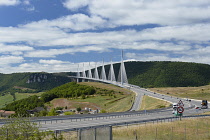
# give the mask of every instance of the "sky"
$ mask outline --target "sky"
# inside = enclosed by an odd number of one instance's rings
[[[210,0],[0,0],[0,73],[35,72],[65,72],[83,70],[83,64],[86,69],[90,68],[104,64],[119,62],[121,59],[121,50],[124,50],[124,60],[129,61],[171,61],[192,62],[210,64]]]

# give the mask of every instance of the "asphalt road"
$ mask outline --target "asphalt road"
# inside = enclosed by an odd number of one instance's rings
[[[140,111],[118,112],[113,113],[99,114],[95,114],[83,115],[61,116],[47,117],[37,118],[33,118],[33,122],[34,121],[41,125],[41,130],[72,130],[87,127],[93,127],[105,125],[111,125],[120,124],[128,122],[139,121],[143,121],[160,118],[159,119],[168,117],[172,117],[174,116],[172,113],[172,108],[169,108],[165,109],[156,110]],[[210,109],[205,109],[197,110],[193,107],[196,106],[200,106],[201,101],[193,100],[190,102],[180,98],[160,94],[149,91],[148,90],[137,87],[129,87],[132,91],[136,92],[136,99],[134,104],[133,105],[132,110],[138,110],[141,99],[143,95],[147,95],[164,100],[166,100],[172,103],[177,103],[181,100],[183,101],[185,110],[183,114],[184,116],[202,113],[205,111],[210,111]],[[0,126],[4,124],[4,122],[0,122]]]
[[[160,118],[158,119],[175,116],[172,113],[172,108],[168,108],[168,109],[159,110],[145,111],[140,111],[120,112],[116,113],[100,114],[98,114],[102,116],[97,116],[82,117],[82,115],[80,119],[67,119],[60,121],[62,120],[57,120],[57,124],[54,120],[54,123],[49,121],[47,123],[45,122],[41,122],[42,128],[40,129],[44,130],[48,129],[53,130],[62,130],[75,129],[87,127],[91,127],[105,125],[112,125],[122,123],[137,121],[141,121],[155,119]],[[136,97],[135,102],[131,110],[139,110],[140,105],[141,101],[143,95],[147,95],[160,99],[168,101],[172,103],[178,103],[181,99],[183,103],[185,110],[183,114],[184,116],[202,113],[205,111],[210,111],[210,109],[206,109],[198,110],[195,109],[195,106],[200,106],[201,102],[202,101],[195,100],[191,100],[191,102],[187,101],[184,99],[179,98],[167,95],[160,94],[149,91],[148,90],[137,87],[130,87],[130,90],[134,91],[136,93]]]

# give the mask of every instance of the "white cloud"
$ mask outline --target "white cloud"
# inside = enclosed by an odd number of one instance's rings
[[[210,6],[210,1],[206,0],[198,0],[194,1],[188,0],[183,1],[181,0],[149,0],[145,1],[141,0],[137,1],[137,0],[108,0],[104,1],[94,0],[66,0],[64,6],[71,10],[75,10],[85,6],[88,6],[90,14],[94,15],[98,15],[109,19],[110,22],[117,25],[138,25],[151,23],[149,24],[171,25],[196,23],[200,23],[206,20],[210,21],[210,11],[209,4]]]
[[[180,55],[180,53],[178,57],[169,56],[172,54],[166,53],[148,53],[144,54],[140,53],[126,53],[125,55],[128,60],[130,59],[140,61],[172,61],[189,62],[194,62],[199,63],[210,64],[210,56],[205,53],[200,53],[196,54],[196,52],[199,52],[198,50],[196,51],[196,49],[194,54],[189,53],[188,55]]]
[[[123,0],[66,0],[62,5],[71,10],[77,10],[78,14],[64,16],[51,20],[44,20],[36,21],[14,27],[0,27],[0,53],[4,55],[0,59],[2,64],[6,66],[7,71],[47,71],[53,72],[64,71],[69,71],[70,67],[75,70],[78,68],[69,63],[64,61],[56,60],[57,56],[68,54],[96,52],[110,52],[114,49],[118,49],[133,50],[137,52],[143,52],[146,54],[130,53],[126,53],[127,59],[155,60],[186,61],[195,62],[210,63],[208,55],[210,52],[210,45],[209,40],[210,32],[210,1],[206,0],[174,0],[170,1],[166,0],[129,0],[131,1]],[[19,1],[11,0],[0,0],[0,5],[17,5]],[[139,25],[156,24],[161,25],[161,27],[142,29]],[[22,0],[23,6],[31,8],[27,10],[35,10],[29,0]],[[35,63],[30,63],[21,56],[39,59],[44,58]],[[78,9],[87,7],[87,15],[80,13]],[[16,63],[23,63],[16,67],[9,66]],[[125,25],[127,28],[123,31],[120,25]],[[6,45],[9,44],[20,44],[22,43],[26,45]],[[51,60],[43,60],[46,58],[54,58]],[[115,27],[120,27],[117,31]],[[2,69],[0,66],[0,73]],[[157,54],[152,52],[158,52]],[[138,29],[134,27],[139,27]]]
[[[58,64],[60,63],[54,64],[38,63],[23,63],[16,67],[9,67],[10,69],[5,73],[11,73],[15,71],[16,72],[44,72],[42,71],[49,72],[63,72],[76,71],[77,69],[77,65],[75,65],[71,63],[64,63]],[[0,70],[1,72],[1,68]]]
[[[18,0],[0,0],[0,6],[13,6],[19,4],[21,2]]]
[[[71,9],[72,10],[76,10],[83,7],[87,6],[90,1],[91,0],[78,0],[76,1],[72,0],[68,0],[64,2],[63,5],[67,8]]]
[[[55,64],[63,64],[68,63],[70,62],[66,62],[57,60],[45,60],[41,59],[40,61],[39,59],[39,63],[44,64],[54,65]]]
[[[35,49],[32,47],[21,45],[10,45],[0,44],[0,53],[5,54],[22,55],[21,54],[26,51],[31,51]]]
[[[94,15],[89,17],[89,16],[82,14],[73,14],[75,15],[70,15],[61,17],[53,20],[41,20],[37,22],[33,22],[22,26],[25,28],[33,28],[40,29],[47,28],[47,29],[56,27],[58,28],[65,29],[68,31],[75,31],[92,30],[103,27],[109,27],[108,22],[104,19],[100,18],[102,17],[96,16]]]
[[[7,55],[9,56],[5,55],[7,56],[0,56],[0,64],[1,66],[0,67],[4,67],[4,65],[8,65],[18,63],[20,63],[24,61],[24,58],[19,56],[11,56]]]
[[[88,53],[86,52],[95,51],[100,52],[109,51],[105,48],[94,46],[86,46],[84,47],[77,47],[73,48],[61,49],[57,49],[41,50],[37,50],[26,52],[24,56],[27,57],[31,57],[46,58],[52,58],[50,57],[54,58],[59,55],[68,54],[73,54],[79,52]]]

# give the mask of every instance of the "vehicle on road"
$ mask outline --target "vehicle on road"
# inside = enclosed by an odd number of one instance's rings
[[[173,109],[175,109],[179,106],[178,105],[177,103],[173,103]]]
[[[208,107],[208,101],[206,100],[202,100],[201,105],[201,109],[207,109]]]
[[[195,109],[201,110],[201,108],[197,106],[196,105]]]

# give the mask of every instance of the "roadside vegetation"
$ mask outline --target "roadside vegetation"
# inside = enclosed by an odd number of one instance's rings
[[[168,61],[154,62],[144,62],[136,61],[138,62],[131,61],[133,62],[125,62],[126,73],[127,73],[129,83],[132,84],[137,85],[141,87],[147,88],[158,87],[188,87],[201,86],[208,85],[210,82],[210,65],[206,64],[191,63],[185,62],[172,62]],[[120,66],[116,64],[114,67],[117,71],[119,67]]]
[[[14,111],[17,113],[13,117],[19,116],[28,117],[30,114],[26,110],[32,110],[37,107],[42,107],[46,110],[33,115],[38,116],[49,116],[58,115],[55,110],[66,109],[73,109],[69,107],[75,107],[75,110],[79,108],[83,109],[90,104],[97,109],[101,110],[102,113],[113,112],[126,111],[130,109],[133,103],[134,99],[134,93],[132,93],[128,90],[115,86],[107,84],[97,83],[91,83],[91,82],[86,85],[86,83],[82,83],[78,84],[74,82],[72,82],[62,85],[39,95],[39,96],[35,95],[22,99],[13,102],[5,105],[6,106],[1,109],[10,111]],[[67,102],[67,105],[62,102],[59,106],[55,105],[59,100]],[[73,106],[68,106],[71,104]]]
[[[206,118],[188,119],[182,119],[182,121],[178,121],[162,123],[155,124],[151,123],[145,124],[133,125],[121,127],[114,127],[113,130],[113,139],[120,140],[136,139],[141,140],[156,140],[154,139],[161,140],[206,140],[210,139],[210,117],[204,117]]]
[[[163,94],[167,94],[166,95],[178,97],[191,99],[206,100],[210,101],[210,85],[205,85],[207,86],[193,87],[174,87],[158,88],[149,88],[150,91],[151,89],[151,91]]]
[[[142,101],[140,108],[140,110],[148,110],[162,108],[168,107],[172,104],[171,103],[166,101],[151,97],[151,96],[144,95]]]
[[[11,94],[7,94],[2,96],[0,96],[0,108],[2,108],[7,107],[5,106],[15,101],[30,97],[30,96],[37,95],[38,96],[42,94],[44,92],[34,93],[21,93],[15,92],[17,93],[13,93],[11,96]]]

